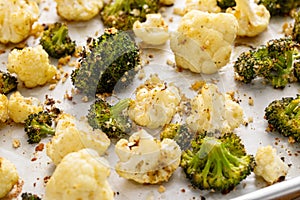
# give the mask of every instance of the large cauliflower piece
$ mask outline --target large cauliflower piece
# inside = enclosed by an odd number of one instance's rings
[[[110,200],[114,199],[114,194],[106,178],[110,175],[110,171],[108,163],[105,159],[100,157],[94,150],[88,149],[82,149],[82,150],[68,154],[61,162],[56,168],[54,172],[48,182],[46,186],[45,196],[45,200]]]
[[[201,90],[201,93],[191,100],[191,114],[187,117],[186,121],[189,127],[192,130],[196,132],[202,132],[206,131],[209,132],[213,132],[217,130],[223,132],[230,132],[234,129],[238,127],[243,121],[243,110],[239,104],[233,101],[229,95],[225,95],[219,92],[217,86],[213,84],[205,84]]]
[[[196,10],[192,10],[183,17],[180,22],[177,31],[171,34],[170,42],[171,48],[175,55],[176,65],[181,68],[190,69],[192,72],[210,74],[217,72],[220,68],[224,66],[229,62],[232,49],[233,40],[235,40],[238,26],[237,21],[233,15],[224,13],[209,13]]]
[[[139,183],[154,184],[165,181],[168,181],[174,171],[178,168],[180,161],[181,156],[181,152],[180,148],[177,143],[173,140],[167,138],[161,141],[155,139],[149,134],[143,129],[132,135],[129,139],[130,140],[122,139],[118,141],[115,147],[115,151],[119,158],[119,160],[115,167],[117,173],[122,177],[128,179],[133,180]]]
[[[133,25],[133,30],[135,34],[135,35],[145,42],[145,43],[153,45],[160,45],[165,43],[169,38],[168,26],[161,15],[162,14],[147,14],[146,17],[146,21],[144,22],[136,21]]]
[[[9,116],[8,111],[8,97],[7,99],[6,95],[2,94],[0,94],[0,122],[4,122],[8,120]]]
[[[43,107],[42,107],[40,102],[39,99],[32,97],[25,97],[20,94],[20,92],[16,91],[18,92],[14,92],[10,97],[8,103],[8,108],[9,116],[14,122],[19,123],[24,123],[24,122],[28,117],[30,114],[37,113],[43,110]]]
[[[180,104],[181,99],[178,88],[170,84],[168,85],[161,80],[155,75],[151,75],[150,79],[146,80],[144,84],[138,87],[136,91],[136,99],[132,101],[129,107],[128,112],[130,119],[134,121],[139,125],[154,129],[169,123],[176,112],[176,107]]]
[[[94,149],[100,156],[106,151],[110,144],[109,138],[101,130],[97,129],[93,130],[89,125],[81,124],[71,115],[65,113],[59,116],[55,131],[55,136],[53,136],[50,142],[46,144],[46,150],[47,154],[51,159],[55,165],[58,165],[65,156],[70,153],[78,151],[82,149],[87,148]]]
[[[245,36],[252,37],[257,35],[261,33],[266,30],[269,24],[270,18],[270,14],[266,7],[262,5],[258,5],[250,0],[236,0],[236,7],[227,9],[226,12],[234,15],[238,21],[239,27],[238,25],[238,30],[237,35],[240,36]]]
[[[0,6],[0,42],[5,44],[10,43],[18,43],[22,41],[28,37],[31,31],[33,23],[38,20],[39,14],[39,9],[37,3],[33,1],[19,0],[8,0],[6,1],[1,1]]]
[[[281,178],[286,176],[289,168],[287,164],[283,162],[279,156],[278,157],[276,149],[269,145],[267,146],[258,148],[255,158],[256,165],[254,169],[254,173],[258,176],[261,176],[267,183],[272,184],[276,182],[280,181]]]
[[[2,157],[0,157],[0,199],[6,196],[12,189],[15,184],[17,184],[18,180],[19,180],[19,176],[17,171],[15,165],[8,160]]]
[[[7,67],[8,71],[12,73],[16,73],[19,79],[24,82],[25,86],[28,88],[32,88],[38,86],[43,85],[51,80],[56,74],[57,70],[55,66],[49,64],[49,60],[47,52],[43,49],[41,45],[34,47],[27,47],[21,50],[15,49],[9,54],[8,59]]]
[[[72,21],[86,21],[91,19],[97,15],[103,7],[103,0],[55,0],[57,4],[56,8],[57,12],[58,15],[67,20]]]

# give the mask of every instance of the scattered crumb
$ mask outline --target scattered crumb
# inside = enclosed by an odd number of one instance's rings
[[[73,57],[79,58],[81,55],[82,50],[83,52],[84,47],[82,46],[77,46],[73,55],[75,56]]]
[[[160,185],[158,189],[159,194],[160,193],[164,193],[166,190],[166,188],[162,185]]]
[[[145,73],[144,69],[142,69],[139,71],[138,78],[140,80],[144,79],[146,75],[145,74]]]
[[[252,106],[254,105],[254,99],[251,97],[249,97],[248,102],[249,105]]]
[[[51,84],[48,89],[50,90],[54,90],[57,84]]]
[[[84,98],[83,96],[81,100],[84,102],[88,102],[89,100],[90,99],[86,96],[84,96]]]
[[[42,143],[40,143],[35,147],[35,151],[43,151],[44,147],[44,144]]]
[[[44,184],[46,184],[49,180],[51,177],[52,176],[46,176],[42,179],[44,180]]]
[[[166,64],[167,62],[167,65],[174,67],[176,66],[174,62],[172,60],[168,59],[167,58]]]
[[[170,23],[174,22],[173,21],[173,17],[170,17],[169,20]]]
[[[185,10],[181,8],[174,8],[173,10],[173,14],[177,15],[182,16],[185,14]]]
[[[71,59],[71,56],[69,55],[64,57],[63,57],[58,60],[58,68],[59,68],[67,64],[68,64]]]
[[[40,24],[34,24],[34,25],[31,31],[30,36],[31,34],[34,38],[38,38],[41,37],[44,30],[44,25]]]
[[[62,80],[61,78],[63,84],[64,83],[65,83],[69,75],[69,73],[64,73]]]
[[[72,95],[70,95],[66,90],[66,93],[64,95],[64,99],[70,100],[70,102],[73,98]]]
[[[12,146],[15,148],[17,148],[21,146],[21,144],[20,140],[16,139],[13,139]]]
[[[207,82],[200,80],[202,81],[196,81],[192,84],[190,88],[195,91],[197,91],[201,89],[206,83]]]
[[[289,136],[288,141],[290,144],[294,144],[295,143],[295,139],[292,137],[290,137]]]

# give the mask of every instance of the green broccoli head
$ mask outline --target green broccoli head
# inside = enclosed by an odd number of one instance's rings
[[[226,10],[227,8],[236,6],[236,4],[235,0],[217,0],[217,4],[222,10]]]
[[[188,179],[191,181],[192,185],[200,189],[209,190],[220,191],[224,194],[229,192],[252,172],[255,166],[254,157],[246,154],[245,148],[237,134],[231,133],[224,134],[218,137],[211,136],[207,133],[200,135],[192,141],[192,145],[191,149],[183,151],[180,165],[183,169]]]
[[[236,73],[236,79],[245,83],[250,83],[255,77],[259,77],[263,78],[271,83],[274,88],[284,88],[288,83],[296,81],[294,71],[294,64],[299,57],[298,47],[297,43],[293,41],[291,37],[285,37],[287,38],[273,39],[268,41],[266,45],[262,45],[254,50],[242,53],[237,59],[234,65],[234,69]]]
[[[177,142],[178,145],[180,146],[181,150],[184,150],[190,147],[190,144],[195,135],[187,126],[186,124],[173,123],[171,124],[167,124],[164,128],[160,134],[160,139],[162,140],[166,138],[172,139]]]
[[[131,126],[127,112],[126,112],[131,100],[129,99],[125,99],[121,100],[116,104],[112,106],[107,102],[101,99],[97,99],[90,107],[87,117],[89,125],[95,129],[100,129],[105,133],[107,134],[109,138],[121,138],[125,136],[130,130]]]
[[[40,200],[42,199],[35,194],[24,192],[26,193],[23,193],[21,194],[22,200]]]
[[[104,30],[104,34],[96,39],[92,39],[89,45],[90,51],[84,51],[82,58],[79,62],[80,63],[80,67],[72,72],[71,79],[74,86],[87,96],[95,96],[96,94],[111,93],[115,90],[122,89],[129,85],[133,79],[140,65],[140,55],[139,50],[134,40],[127,32],[119,31],[114,28]]]
[[[300,43],[300,10],[299,10],[296,12],[295,13],[293,17],[294,18],[294,22],[292,34],[293,39],[297,42]]]
[[[268,122],[269,126],[271,129],[277,131],[284,136],[293,138],[295,141],[300,142],[300,96],[298,93],[296,98],[290,97],[284,97],[280,100],[275,100],[270,103],[265,109],[265,117]]]
[[[42,138],[47,136],[48,135],[53,135],[55,134],[55,130],[52,126],[52,121],[53,119],[51,115],[48,111],[41,111],[38,113],[30,114],[26,120],[25,121],[24,129],[28,137],[27,143],[31,144],[40,142]]]
[[[40,43],[45,50],[49,55],[50,56],[54,58],[60,58],[68,55],[72,55],[75,51],[76,45],[75,41],[72,41],[68,33],[68,28],[66,24],[58,22],[55,22],[57,23],[47,25],[44,30],[42,37],[40,39]]]
[[[258,0],[258,4],[262,4],[263,5],[267,8],[271,15],[272,16],[278,15],[282,16],[287,15],[295,8],[296,8],[300,5],[299,0]]]
[[[1,71],[0,72],[0,93],[3,94],[7,94],[17,89],[18,82],[16,77],[15,77],[9,73],[7,72],[8,73]]]
[[[153,13],[157,13],[160,7],[159,0],[114,0],[116,1],[110,3],[106,5],[101,13],[101,17],[103,22],[105,26],[110,27],[114,27],[120,30],[131,30],[135,21],[142,21],[142,22],[146,20],[146,15],[149,14]]]

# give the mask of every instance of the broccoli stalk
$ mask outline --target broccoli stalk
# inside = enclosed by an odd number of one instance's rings
[[[121,100],[116,104],[112,106],[105,101],[101,99],[97,99],[90,107],[87,117],[88,121],[88,122],[92,128],[96,129],[100,129],[105,133],[107,134],[109,138],[119,138],[124,137],[131,127],[131,126],[128,115],[123,111],[126,111],[129,105],[131,100],[129,99],[125,99]]]
[[[75,51],[76,46],[75,41],[72,41],[68,34],[68,29],[67,25],[59,22],[55,22],[57,23],[47,25],[40,40],[40,43],[48,54],[52,57],[55,58],[59,58],[63,57],[67,55],[72,55]]]
[[[258,0],[257,3],[260,4],[264,5],[269,11],[272,17],[273,16],[278,15],[282,16],[290,14],[291,11],[296,8],[300,5],[299,0]]]
[[[55,130],[52,126],[52,118],[49,112],[47,111],[41,111],[38,113],[30,114],[26,120],[25,121],[25,126],[24,124],[25,130],[26,134],[27,132],[28,138],[28,143],[31,144],[40,142],[42,138],[47,136],[48,135],[53,135],[55,134]]]
[[[284,136],[293,138],[295,141],[300,142],[300,95],[298,94],[296,98],[288,97],[284,97],[280,100],[275,100],[270,103],[265,109],[265,117],[268,122],[269,126],[271,129],[277,131]]]
[[[40,200],[42,199],[35,194],[24,192],[26,193],[22,193],[21,198],[22,196],[22,200]]]
[[[253,156],[246,154],[244,146],[238,136],[232,133],[227,133],[217,138],[204,134],[200,135],[192,141],[192,148],[184,151],[182,154],[181,165],[187,177],[195,187],[200,189],[220,191],[223,193],[228,193],[252,172],[255,164]]]
[[[71,79],[74,86],[80,91],[89,97],[94,96],[97,94],[112,93],[112,91],[124,88],[130,84],[134,77],[140,64],[140,56],[138,47],[128,33],[116,30],[118,29],[111,28],[105,30],[104,34],[96,39],[92,39],[89,45],[90,51],[84,51],[82,59],[80,61],[80,67],[72,72]]]
[[[257,77],[261,77],[268,81],[272,84],[274,88],[284,88],[288,83],[296,81],[296,76],[294,70],[295,64],[299,58],[298,44],[293,41],[290,37],[278,39],[269,40],[266,45],[263,45],[254,50],[250,50],[246,52],[244,52],[239,56],[234,64],[235,75],[236,79],[245,83],[249,83]]]
[[[7,94],[17,89],[18,81],[17,83],[17,78],[13,76],[9,73],[6,73],[2,71],[0,71],[0,93],[3,94]]]
[[[142,22],[146,20],[146,15],[152,13],[157,13],[160,7],[159,0],[114,0],[116,1],[110,3],[106,5],[101,13],[102,20],[105,26],[110,27],[108,28],[114,27],[120,30],[131,30],[135,21],[142,21]]]

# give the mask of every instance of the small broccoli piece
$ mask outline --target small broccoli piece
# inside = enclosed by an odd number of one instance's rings
[[[48,135],[53,135],[55,134],[55,130],[52,126],[52,123],[53,117],[52,117],[50,112],[48,111],[40,111],[40,112],[32,114],[31,113],[25,121],[24,129],[28,137],[27,143],[31,144],[40,142],[42,138],[47,136]]]
[[[268,105],[265,109],[265,117],[268,122],[269,126],[271,129],[277,131],[284,136],[293,138],[295,141],[300,142],[300,96],[298,93],[296,98],[290,97],[284,97],[280,100],[275,100]]]
[[[279,15],[281,16],[288,15],[291,11],[292,10],[296,8],[300,5],[299,0],[258,0],[257,3],[260,4],[264,5],[269,11],[271,15],[272,16]]]
[[[0,71],[0,93],[3,94],[7,94],[17,89],[18,82],[16,77],[14,77],[14,76],[7,72]]]
[[[181,165],[187,177],[191,182],[193,186],[198,187],[199,189],[219,191],[223,193],[227,193],[229,192],[253,171],[255,164],[253,156],[246,154],[245,148],[240,139],[235,133],[227,133],[218,137],[212,136],[208,133],[200,134],[191,142],[191,149],[185,150],[182,154]]]
[[[292,33],[293,40],[298,41],[296,42],[300,43],[300,10],[299,10],[296,12],[295,13],[293,17],[294,19],[294,23]]]
[[[190,147],[190,144],[195,135],[195,134],[191,132],[191,130],[186,126],[188,125],[184,124],[175,123],[173,124],[167,124],[164,128],[162,132],[160,134],[160,139],[161,141],[166,138],[172,139],[177,142],[178,145],[180,146],[181,150],[184,150]]]
[[[74,86],[87,96],[94,96],[97,94],[110,93],[114,90],[126,88],[133,79],[140,64],[140,55],[139,50],[135,42],[128,33],[112,28],[105,30],[104,34],[96,39],[92,39],[89,45],[90,51],[84,51],[82,58],[79,63],[80,67],[72,72],[71,79]]]
[[[131,127],[131,122],[130,124],[129,118],[126,111],[129,105],[131,100],[129,99],[125,99],[121,100],[116,104],[112,106],[107,102],[101,99],[96,99],[96,101],[91,105],[87,115],[88,123],[95,129],[100,129],[105,133],[106,133],[109,138],[121,138],[125,136],[129,131]]]
[[[22,200],[41,200],[40,196],[39,198],[38,195],[30,193],[24,192],[26,193],[23,193],[21,194]]]
[[[47,25],[44,30],[42,37],[40,39],[40,43],[45,50],[49,55],[50,56],[54,58],[60,58],[68,55],[72,55],[75,51],[76,45],[75,41],[72,41],[68,33],[68,28],[66,24],[58,22],[55,22],[57,23]]]
[[[227,8],[236,6],[236,4],[235,0],[217,0],[217,4],[222,10],[226,10]]]
[[[274,39],[268,41],[266,45],[262,45],[254,50],[250,50],[241,54],[237,59],[234,64],[235,75],[236,79],[245,83],[249,83],[257,77],[263,78],[271,83],[274,88],[284,88],[288,83],[296,81],[294,71],[294,66],[296,62],[299,57],[298,47],[297,43],[293,41],[291,37],[286,38]]]
[[[136,21],[144,22],[146,19],[146,15],[148,14],[157,13],[160,7],[160,3],[158,2],[161,0],[115,0],[115,1],[105,5],[105,6],[101,13],[101,17],[105,26],[110,27],[108,28],[114,27],[120,30],[131,30],[133,26],[133,23]]]

